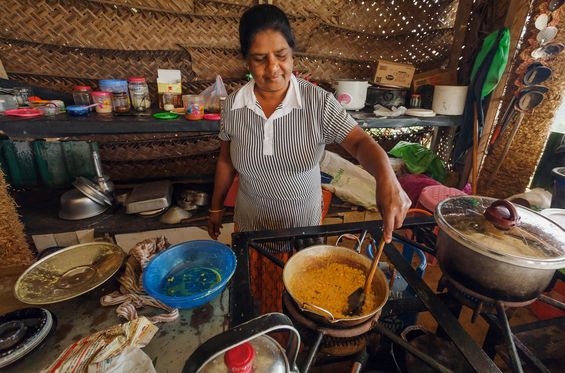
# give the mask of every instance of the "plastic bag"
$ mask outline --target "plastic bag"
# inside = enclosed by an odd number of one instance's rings
[[[205,112],[210,113],[220,113],[220,97],[224,97],[227,96],[227,92],[221,76],[217,74],[216,79],[214,84],[208,87],[203,91],[199,94],[204,98],[204,108]]]
[[[425,173],[430,175],[434,179],[440,182],[444,181],[447,175],[447,170],[442,160],[437,157],[438,156],[431,151],[420,144],[401,141],[388,152],[392,155],[403,160],[408,171],[413,174],[420,174]]]
[[[373,176],[360,167],[355,165],[337,154],[325,150],[324,156],[320,163],[320,170],[333,177],[329,184],[322,184],[323,188],[330,191],[342,200],[365,208],[372,211],[377,211],[376,200],[376,182]]]

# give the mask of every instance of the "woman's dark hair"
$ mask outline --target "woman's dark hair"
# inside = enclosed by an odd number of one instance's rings
[[[295,48],[295,42],[289,21],[286,15],[281,9],[276,6],[268,4],[260,4],[252,7],[245,11],[240,20],[239,31],[240,45],[243,56],[247,58],[251,44],[256,34],[265,30],[275,30],[280,32],[285,38],[291,49]]]

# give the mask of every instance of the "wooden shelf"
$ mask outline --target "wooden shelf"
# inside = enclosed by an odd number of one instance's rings
[[[151,114],[141,115],[116,116],[92,114],[85,117],[74,117],[64,114],[51,117],[43,117],[28,119],[5,116],[0,116],[0,131],[11,138],[36,139],[111,134],[160,133],[189,132],[219,132],[219,121],[190,121],[181,116],[177,119],[171,120],[160,120],[153,118]],[[455,127],[461,124],[461,116],[438,116],[427,118],[410,117],[406,116],[391,118],[376,118],[365,112],[351,112],[353,116],[363,128],[398,128],[420,126],[445,127]]]

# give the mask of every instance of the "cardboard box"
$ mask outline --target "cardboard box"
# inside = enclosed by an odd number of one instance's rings
[[[378,84],[389,85],[406,88],[410,88],[413,76],[415,71],[415,67],[411,65],[392,62],[384,60],[378,60],[376,71],[373,81]]]
[[[421,73],[415,74],[413,79],[412,86],[414,93],[421,87],[425,85],[457,85],[457,70],[455,69],[448,70],[438,69],[435,69]]]

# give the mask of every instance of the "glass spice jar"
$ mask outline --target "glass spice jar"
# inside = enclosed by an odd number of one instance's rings
[[[128,86],[131,98],[131,103],[135,111],[144,111],[149,108],[150,108],[151,104],[149,94],[149,90],[145,78],[141,77],[129,77],[128,80]]]
[[[75,105],[89,105],[93,103],[91,95],[93,89],[89,86],[75,86],[72,93]]]
[[[113,111],[117,113],[127,113],[130,111],[130,107],[129,100],[127,92],[113,92],[112,95],[112,103]]]
[[[28,87],[17,87],[12,91],[14,91],[14,95],[16,99],[19,106],[28,106],[29,104],[29,97],[32,96],[32,89]]]
[[[180,94],[176,92],[165,92],[162,96],[162,101],[163,105],[162,109],[166,111],[170,111],[176,108],[177,107],[181,107],[182,105],[181,94]]]
[[[97,113],[102,114],[107,114],[112,113],[112,94],[109,92],[94,91],[92,94],[93,101],[97,104],[95,108]]]
[[[421,108],[421,95],[419,94],[413,94],[411,95],[410,104],[410,108]]]

